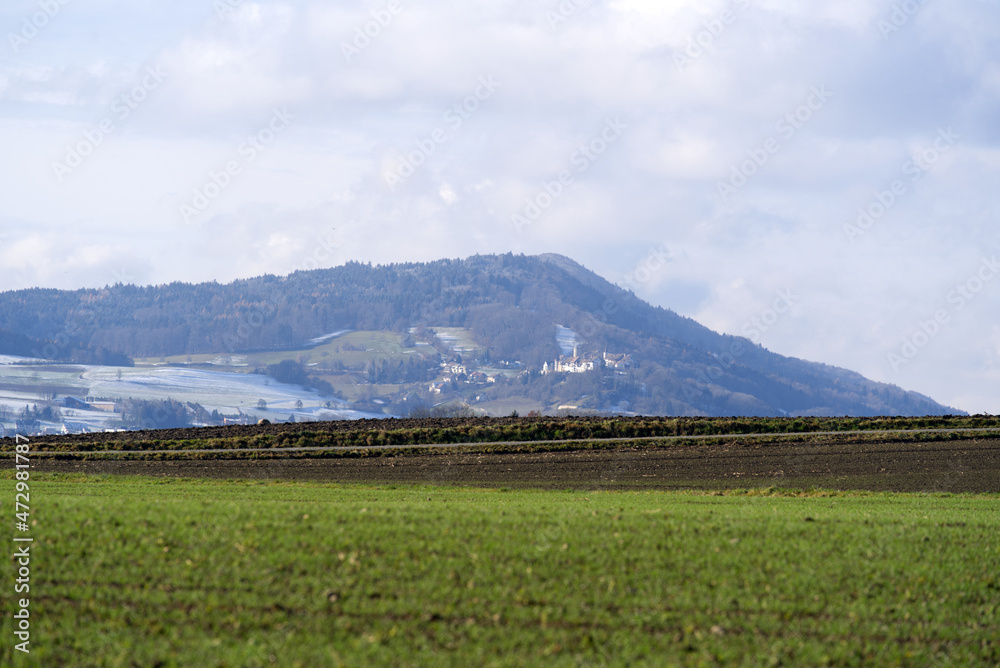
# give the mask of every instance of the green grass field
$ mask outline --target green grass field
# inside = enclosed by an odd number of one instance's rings
[[[14,654],[12,625],[14,569],[8,557],[3,570],[5,613],[0,629],[3,665],[215,666],[832,665],[996,665],[1000,660],[1000,497],[763,491],[726,493],[517,491],[456,488],[352,486],[312,483],[207,481],[36,475],[30,480],[34,549],[31,565],[31,655]],[[13,519],[14,481],[9,470],[0,479],[2,506]]]
[[[209,354],[179,355],[160,358],[136,358],[135,363],[138,368],[168,365],[210,365],[213,370],[240,373],[247,373],[286,360],[294,360],[308,366],[311,373],[330,383],[341,397],[354,401],[370,395],[394,394],[405,388],[409,390],[426,389],[427,382],[387,385],[359,384],[356,373],[364,370],[369,363],[395,363],[434,358],[438,353],[427,345],[404,347],[402,334],[381,331],[358,331],[345,334],[317,346],[303,349],[230,354],[215,353]],[[333,370],[337,362],[343,364],[348,373],[338,373]]]

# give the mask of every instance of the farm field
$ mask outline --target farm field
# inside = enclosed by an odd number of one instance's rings
[[[231,414],[242,412],[253,417],[285,420],[292,414],[297,420],[336,419],[355,419],[372,415],[351,409],[342,401],[324,397],[295,385],[280,383],[263,375],[234,371],[156,366],[117,367],[39,363],[34,364],[23,358],[0,357],[0,406],[9,412],[8,426],[12,426],[14,416],[23,406],[37,404],[45,398],[68,396],[158,400],[169,398],[185,403],[190,402],[199,404],[208,410]],[[97,431],[116,426],[117,416],[104,411],[67,409],[64,413],[65,419]],[[267,408],[257,407],[262,398],[267,403]]]
[[[1000,492],[1000,424],[991,416],[968,417],[779,419],[618,417],[428,418],[316,422],[297,424],[249,425],[38,437],[32,441],[37,466],[46,471],[132,472],[150,475],[216,477],[274,477],[346,482],[402,482],[573,488],[600,487],[610,482],[634,488],[717,488],[772,485],[884,491]],[[12,455],[13,439],[0,440],[0,457]]]
[[[441,484],[546,488],[717,489],[770,486],[881,491],[1000,493],[1000,430],[997,417],[769,419],[620,417],[616,418],[429,418],[315,422],[299,424],[248,425],[37,437],[31,442],[36,469],[47,472],[78,472],[226,478],[271,478],[341,482]],[[0,439],[0,457],[12,456],[13,439]]]
[[[289,350],[248,352],[235,354],[202,354],[136,359],[137,366],[158,369],[176,368],[222,371],[234,374],[248,374],[254,370],[289,360],[298,362],[318,378],[331,384],[337,396],[351,402],[364,401],[370,397],[389,396],[402,393],[426,390],[427,382],[389,383],[378,383],[366,377],[365,371],[372,365],[434,362],[434,375],[439,374],[436,362],[438,351],[425,342],[406,342],[401,334],[382,331],[345,331],[322,337],[311,347]],[[334,413],[339,420],[375,414],[356,409],[351,415],[341,410]],[[318,419],[315,412],[311,415],[296,415],[297,419]],[[457,332],[465,331],[454,327]],[[274,419],[278,416],[266,416]]]
[[[269,481],[224,481],[33,473],[31,490],[34,546],[31,568],[32,653],[18,656],[15,665],[198,666],[739,665],[996,665],[1000,656],[1000,586],[995,566],[1000,543],[999,496],[980,495],[755,491],[577,491]],[[0,633],[11,639],[11,604],[8,599]],[[4,470],[2,486],[13,499],[13,472]],[[13,664],[12,643],[4,642],[0,663]],[[11,560],[4,559],[4,580],[13,582]]]
[[[126,666],[807,665],[996,665],[1000,658],[1000,596],[995,565],[1000,542],[1000,444],[996,417],[854,419],[501,418],[373,420],[221,427],[42,437],[31,440],[32,654],[17,656],[17,665],[91,665]],[[10,637],[14,602],[7,600],[0,632]],[[14,499],[13,472],[5,466],[0,485]],[[14,439],[1,440],[0,455],[10,459]],[[11,644],[4,644],[0,664],[14,663]],[[2,577],[13,584],[13,568],[6,559]]]
[[[202,454],[181,451],[166,458],[158,455],[96,456],[92,454],[35,459],[36,469],[47,472],[112,474],[233,479],[278,479],[349,483],[420,484],[547,489],[606,490],[723,490],[739,487],[764,488],[783,487],[905,492],[1000,493],[1000,440],[927,442],[894,442],[864,445],[838,444],[793,445],[774,443],[767,446],[701,445],[678,447],[633,447],[531,452],[477,452],[462,448],[405,453],[344,451],[330,457],[292,456],[315,452],[265,455],[259,451],[237,458],[224,453]]]

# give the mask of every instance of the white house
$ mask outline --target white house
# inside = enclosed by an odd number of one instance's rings
[[[553,366],[550,367],[547,362],[543,366],[542,373],[545,374],[554,372],[573,373],[582,373],[593,370],[600,367],[602,363],[601,358],[595,354],[591,353],[587,353],[579,355],[576,347],[574,347],[572,356],[562,356],[554,361]]]
[[[621,354],[610,354],[606,352],[603,355],[603,362],[605,367],[618,370],[630,368],[634,368],[634,363],[630,354],[625,353]]]

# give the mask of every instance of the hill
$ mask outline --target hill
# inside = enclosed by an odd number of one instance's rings
[[[251,356],[266,351],[286,351],[318,379],[365,406],[399,414],[416,406],[452,401],[497,413],[511,406],[556,411],[614,410],[648,414],[691,415],[833,416],[960,414],[925,396],[869,380],[848,370],[778,355],[744,338],[718,334],[690,319],[649,304],[562,255],[518,256],[510,254],[381,266],[351,262],[336,268],[297,272],[283,277],[269,275],[223,284],[114,285],[98,290],[63,291],[34,289],[0,293],[0,346],[10,339],[3,331],[48,344],[46,350],[110,351],[120,356],[196,361],[197,356]],[[382,333],[379,345],[370,342],[375,333]],[[283,355],[269,356],[271,365]]]

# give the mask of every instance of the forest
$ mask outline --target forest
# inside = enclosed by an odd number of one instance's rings
[[[535,372],[561,354],[554,335],[557,324],[575,331],[583,351],[631,353],[638,366],[627,377],[547,378],[530,374],[505,391],[556,399],[577,392],[599,398],[602,407],[627,401],[637,409],[658,414],[759,415],[880,415],[941,414],[955,412],[921,395],[867,380],[857,373],[779,355],[745,339],[716,333],[670,310],[652,305],[560,255],[478,255],[466,259],[376,266],[359,262],[279,276],[268,275],[221,284],[118,285],[72,291],[34,289],[0,292],[0,353],[23,355],[28,350],[45,359],[127,365],[133,357],[285,350],[308,347],[310,340],[340,330],[380,330],[408,335],[435,327],[467,327],[483,349],[480,363],[516,359]],[[416,362],[406,365],[372,364],[365,371],[369,383],[425,382],[438,370]],[[321,379],[297,378],[291,382],[328,392]],[[272,375],[295,369],[269,370]]]

